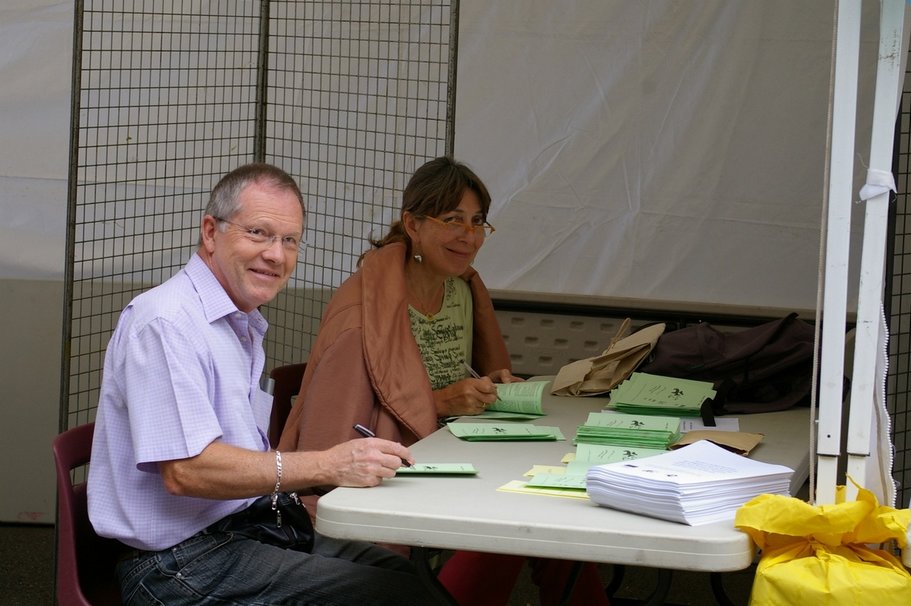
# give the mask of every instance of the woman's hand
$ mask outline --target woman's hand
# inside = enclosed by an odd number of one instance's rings
[[[491,404],[497,400],[497,392],[493,380],[489,377],[482,377],[478,379],[472,378],[466,378],[439,390],[433,392],[437,416],[444,417],[480,414]]]
[[[489,373],[488,377],[495,383],[505,383],[522,382],[524,379],[514,376],[509,369],[500,369]]]

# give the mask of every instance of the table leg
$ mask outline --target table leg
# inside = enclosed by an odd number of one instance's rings
[[[577,561],[574,562],[566,581],[560,602],[561,606],[564,606],[570,603],[575,586],[582,569],[583,563]]]
[[[665,603],[670,588],[673,571],[666,569],[658,569],[658,578],[654,589],[651,595],[642,602],[642,606],[659,606]]]
[[[710,575],[710,582],[713,594],[717,602],[721,606],[734,606],[734,604],[727,595],[723,586],[721,573],[713,572]]]
[[[626,570],[625,565],[616,564],[612,564],[612,575],[610,580],[605,589],[606,594],[610,599],[621,588]]]
[[[457,603],[439,581],[430,564],[430,556],[427,549],[423,547],[411,547],[411,560],[414,565],[421,580],[431,591],[435,595],[440,599],[440,603],[450,604],[452,606],[457,606]],[[435,553],[439,550],[432,550]]]

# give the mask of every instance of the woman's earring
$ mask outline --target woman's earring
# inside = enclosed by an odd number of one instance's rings
[[[423,262],[423,260],[422,255],[418,254],[414,254],[416,255],[413,255],[414,260],[419,264]]]

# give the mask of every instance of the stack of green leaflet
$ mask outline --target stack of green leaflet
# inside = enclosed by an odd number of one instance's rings
[[[537,426],[532,424],[518,423],[477,423],[459,422],[446,425],[452,434],[461,439],[469,441],[549,441],[564,440],[565,438],[558,427],[546,426]]]
[[[702,404],[708,399],[713,398],[716,394],[712,383],[708,382],[668,377],[643,373],[634,373],[610,392],[611,408],[624,412],[636,414],[688,416],[699,416]]]
[[[586,443],[577,443],[575,457],[572,462],[568,463],[568,467],[575,467],[576,462],[590,466],[654,456],[666,452],[666,448],[657,448],[659,449],[636,447]]]
[[[591,412],[586,423],[578,428],[575,438],[576,444],[581,443],[624,446],[665,450],[680,437],[680,419],[676,417],[668,417],[645,415],[637,415],[615,412]]]

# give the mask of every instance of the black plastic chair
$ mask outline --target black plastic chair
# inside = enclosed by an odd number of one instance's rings
[[[273,401],[268,434],[271,447],[276,447],[293,404],[292,398],[298,394],[306,367],[306,363],[297,363],[274,368],[270,373],[270,377],[273,381]]]

